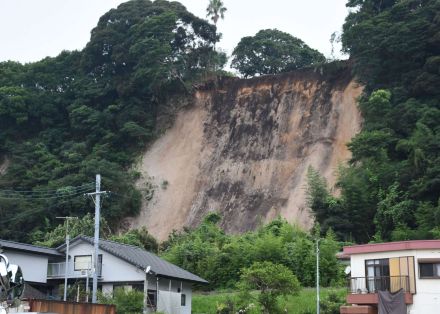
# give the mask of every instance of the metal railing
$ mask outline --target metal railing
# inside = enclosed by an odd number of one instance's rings
[[[57,278],[64,277],[65,275],[66,267],[66,263],[65,262],[62,262],[58,263],[48,263],[47,276],[49,278]],[[92,276],[91,266],[88,270],[83,270],[73,271],[69,270],[68,277],[73,278],[87,277],[87,273],[89,273],[89,277],[93,277]],[[98,276],[101,277],[102,275],[102,264],[100,264],[99,263],[97,273],[98,271]]]
[[[408,276],[376,276],[374,277],[353,277],[349,279],[348,288],[350,293],[355,294],[376,293],[379,291],[386,291],[395,292],[402,289],[406,292],[410,292],[410,285]]]

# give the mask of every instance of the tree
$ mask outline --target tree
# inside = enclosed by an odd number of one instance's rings
[[[300,285],[295,275],[285,266],[266,261],[264,262],[256,262],[248,268],[243,268],[239,284],[240,289],[245,296],[247,300],[249,300],[251,291],[258,290],[259,292],[258,300],[262,307],[262,312],[266,314],[273,313],[279,313],[281,312],[277,304],[278,297],[296,294],[300,291]]]
[[[207,17],[211,17],[212,21],[213,21],[215,26],[217,26],[217,23],[220,18],[224,20],[224,13],[225,13],[227,9],[224,5],[222,0],[209,0],[209,4],[207,8]]]
[[[232,60],[231,67],[235,68],[245,77],[268,74],[275,74],[289,71],[313,64],[325,62],[325,57],[319,52],[311,48],[300,39],[289,34],[275,29],[267,29],[259,31],[255,36],[250,36],[242,38],[232,54]]]

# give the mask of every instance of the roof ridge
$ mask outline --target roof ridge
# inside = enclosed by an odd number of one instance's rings
[[[131,247],[142,250],[146,251],[152,254],[155,254],[148,251],[147,250],[135,245],[129,244],[124,243],[112,240],[101,238],[99,238],[99,241],[104,241],[117,244],[119,245],[128,246],[126,247]],[[89,236],[84,236],[80,235],[80,236],[88,238],[94,240],[94,238]]]

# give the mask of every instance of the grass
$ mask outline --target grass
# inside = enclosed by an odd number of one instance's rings
[[[209,294],[198,293],[194,293],[192,299],[192,314],[216,314],[217,304],[225,303],[228,299],[228,298],[233,300],[237,298],[237,292],[214,292]],[[285,300],[281,301],[288,314],[301,314],[307,311],[308,312],[316,313],[316,293],[315,289],[309,288],[305,288],[296,296],[288,296]],[[346,290],[342,288],[322,288],[320,296],[322,298],[326,297],[330,291],[335,291],[339,294],[344,296],[346,294]]]

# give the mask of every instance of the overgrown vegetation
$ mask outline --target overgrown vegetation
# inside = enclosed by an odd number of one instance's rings
[[[239,293],[235,292],[216,292],[212,293],[206,294],[197,293],[193,294],[192,311],[195,314],[234,314],[238,312],[238,305],[241,303]],[[296,295],[289,295],[283,300],[279,300],[279,306],[285,310],[288,314],[311,314],[316,313],[316,291],[309,288],[304,288]],[[337,304],[332,308],[342,305],[346,295],[346,289],[337,289],[323,288],[321,291],[321,313],[326,314],[334,314],[334,312],[324,310],[325,303]],[[248,300],[248,308],[246,313],[253,314],[261,313],[261,309],[258,303],[249,303],[253,300]],[[338,300],[335,302],[329,300]]]
[[[209,285],[201,288],[206,289],[235,288],[244,268],[250,267],[256,262],[269,262],[287,267],[297,278],[302,286],[314,286],[316,270],[315,263],[316,259],[314,241],[311,235],[281,218],[277,219],[253,232],[249,232],[242,235],[226,235],[217,224],[220,218],[218,214],[211,212],[195,230],[187,230],[181,233],[173,233],[166,242],[162,244],[162,257],[175,264],[187,270],[196,274],[209,281]],[[337,262],[336,254],[339,250],[340,246],[332,232],[328,231],[327,235],[320,243],[321,282],[323,286],[336,286],[343,283],[342,266]]]
[[[124,217],[137,214],[142,196],[133,185],[136,175],[129,170],[134,159],[145,146],[155,135],[155,120],[158,109],[164,101],[177,93],[184,95],[193,82],[198,80],[213,67],[212,60],[225,63],[225,58],[218,57],[213,48],[219,38],[215,26],[191,14],[178,2],[139,0],[131,0],[104,14],[92,31],[90,41],[82,51],[62,52],[59,56],[24,65],[14,62],[0,62],[0,157],[7,156],[11,162],[6,174],[0,177],[0,189],[7,190],[38,191],[76,186],[93,181],[96,173],[101,173],[103,180],[103,188],[112,191],[111,200],[104,199],[104,214],[111,227],[115,225]],[[60,197],[54,193],[41,198],[21,197],[0,200],[0,237],[26,241],[35,240],[47,226],[55,226],[54,217],[69,215],[82,216],[93,207],[90,200],[78,193],[73,197]],[[215,68],[221,69],[222,64],[217,64]]]
[[[354,9],[346,19],[342,40],[344,49],[353,59],[355,74],[366,87],[364,96],[360,101],[360,108],[365,120],[362,132],[353,139],[349,146],[353,154],[349,167],[341,167],[337,185],[341,191],[341,196],[331,197],[325,183],[312,169],[309,173],[310,204],[325,233],[331,227],[339,238],[359,242],[440,238],[440,127],[440,2],[435,0],[407,1],[350,0],[347,5]]]

